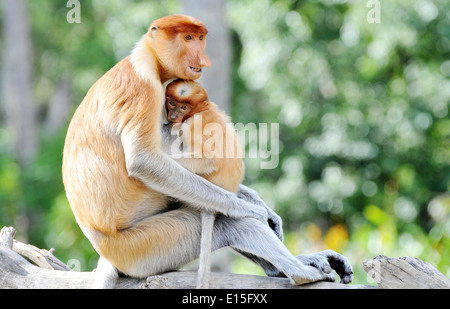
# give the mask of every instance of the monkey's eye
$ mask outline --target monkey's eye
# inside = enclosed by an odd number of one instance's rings
[[[188,41],[193,39],[191,35],[187,35],[183,38],[186,38],[184,39]]]
[[[181,108],[183,111],[187,110],[187,106],[186,105],[182,105],[184,106],[181,106]]]
[[[175,106],[175,103],[173,101],[169,101],[169,105],[171,106]]]
[[[204,35],[200,35],[199,38],[199,40],[203,40],[204,39]]]

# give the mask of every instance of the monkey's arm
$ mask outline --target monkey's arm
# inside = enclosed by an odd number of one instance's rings
[[[122,136],[122,143],[124,150],[127,171],[129,176],[141,180],[145,185],[154,190],[182,201],[200,210],[204,210],[212,212],[218,212],[228,216],[237,218],[248,217],[253,217],[268,225],[268,211],[261,205],[255,204],[237,197],[236,195],[217,186],[199,176],[192,173],[178,164],[167,155],[161,152],[150,152],[139,143],[139,139]]]
[[[217,162],[213,159],[188,158],[184,158],[175,156],[169,156],[173,159],[179,164],[181,165],[193,173],[197,174],[198,175],[203,175],[201,174],[207,175],[217,171]]]

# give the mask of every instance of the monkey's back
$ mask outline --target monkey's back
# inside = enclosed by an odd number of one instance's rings
[[[94,84],[75,113],[68,129],[63,156],[63,180],[69,202],[78,222],[82,228],[93,229],[110,236],[133,224],[138,220],[160,211],[167,205],[167,198],[161,194],[148,188],[139,180],[129,177],[127,170],[121,135],[128,125],[141,126],[144,131],[152,129],[145,127],[153,125],[161,120],[155,115],[161,114],[152,110],[162,107],[152,105],[152,98],[151,88],[139,79],[132,68],[127,57],[115,66]],[[154,119],[148,116],[153,115]]]
[[[231,119],[224,111],[220,110],[216,104],[209,102],[210,106],[208,110],[201,112],[203,131],[204,133],[206,127],[210,124],[216,124],[222,128],[222,135],[217,142],[222,143],[218,158],[214,158],[216,164],[217,170],[210,174],[202,175],[202,177],[223,188],[236,194],[244,178],[245,170],[244,164],[242,159],[243,157],[242,148],[237,135],[231,124]],[[206,157],[213,155],[205,152],[207,148],[203,147],[203,155]],[[218,147],[217,143],[214,147]]]

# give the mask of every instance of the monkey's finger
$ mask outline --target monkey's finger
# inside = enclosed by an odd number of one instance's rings
[[[341,279],[341,283],[347,284],[348,283],[352,282],[353,278],[353,272],[352,267],[350,263],[346,257],[332,250],[327,250],[323,252],[327,257],[331,267],[333,268],[340,277]]]

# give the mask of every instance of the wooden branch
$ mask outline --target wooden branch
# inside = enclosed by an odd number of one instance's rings
[[[398,258],[392,258],[380,255],[373,259],[363,262],[363,266],[365,270],[377,283],[379,288],[386,289],[450,289],[450,280],[436,269],[434,266],[417,258],[408,257]]]
[[[49,251],[39,249],[33,246],[23,244],[13,240],[15,233],[15,229],[4,227],[0,233],[0,288],[21,289],[84,289],[92,287],[95,279],[95,272],[79,272],[71,271]],[[364,268],[375,280],[380,288],[450,288],[450,280],[436,270],[433,266],[418,259],[408,257],[397,259],[390,258],[383,256],[377,256],[376,258],[363,263]],[[364,285],[347,285],[329,282],[320,282],[298,286],[293,286],[287,278],[276,278],[259,276],[222,273],[212,273],[210,288],[215,289],[364,289],[377,287]],[[115,288],[122,289],[195,289],[196,285],[197,271],[175,271],[142,279],[128,278],[120,278]],[[19,252],[41,267],[35,266],[21,256]]]
[[[52,255],[52,251],[42,250],[30,245],[26,245],[13,240],[15,233],[14,228],[3,228],[0,234],[0,288],[57,289],[83,289],[92,287],[95,279],[95,273],[67,271],[67,266],[61,267],[62,262]],[[218,273],[212,273],[210,288],[215,289],[320,289],[345,289],[372,288],[369,286],[349,285],[327,282],[321,282],[299,286],[293,286],[287,278],[274,278],[258,276]],[[195,289],[196,285],[197,272],[191,271],[178,271],[150,277],[146,279],[120,278],[115,288],[122,289]],[[22,254],[41,267],[33,265],[20,255]]]
[[[41,249],[31,245],[24,244],[14,239],[13,244],[13,251],[27,258],[33,262],[38,266],[45,269],[56,270],[71,271],[73,270],[58,259],[53,255],[54,249],[47,250]]]
[[[0,247],[0,289],[8,288],[13,289],[84,289],[92,287],[94,282],[95,276],[95,272],[79,272],[59,271],[40,268],[31,264],[15,252],[4,247]],[[297,287],[290,284],[289,280],[285,278],[273,278],[258,276],[243,275],[220,273],[212,273],[210,288],[215,289],[330,289],[344,289],[371,288],[367,286],[349,285],[327,282],[320,282]],[[116,287],[119,289],[195,289],[197,273],[192,271],[187,272],[181,271],[177,271],[155,276],[151,276],[146,279],[120,278]]]
[[[13,240],[16,232],[14,228],[10,227],[4,227],[0,232],[0,247],[3,247],[12,250],[13,246]]]
[[[361,289],[374,288],[373,286],[357,285],[348,285],[331,282],[319,282],[297,286],[291,284],[288,278],[278,278],[261,276],[226,273],[220,273],[216,272],[211,274],[211,278],[209,288],[212,289]],[[191,271],[177,271],[149,277],[139,284],[139,288],[150,289],[196,289],[197,272]]]

